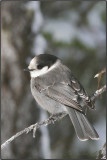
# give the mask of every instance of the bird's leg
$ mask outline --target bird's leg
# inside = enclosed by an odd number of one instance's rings
[[[52,114],[49,118],[49,119],[54,125],[55,121],[57,121],[59,119],[60,119],[67,115],[67,113],[65,112],[59,112],[61,113]]]

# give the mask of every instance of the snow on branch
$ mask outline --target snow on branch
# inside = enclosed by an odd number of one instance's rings
[[[41,122],[38,122],[32,125],[17,133],[1,145],[1,150],[4,148],[10,143],[18,137],[25,133],[27,134],[28,133],[33,130],[33,138],[35,138],[35,134],[37,129],[44,125],[46,126],[50,124],[52,124],[56,121],[62,118],[66,115],[68,115],[64,112],[61,113],[52,115],[47,119]],[[104,92],[106,91],[106,85],[103,86],[103,87],[99,89],[91,96],[91,100],[94,101],[95,101],[96,98]]]

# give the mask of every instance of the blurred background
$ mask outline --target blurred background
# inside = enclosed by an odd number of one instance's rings
[[[78,2],[70,1],[34,1],[23,2],[19,1],[1,1],[1,21],[2,25],[1,40],[1,75],[2,73],[1,82],[2,83],[1,90],[1,143],[5,142],[9,138],[19,131],[34,123],[48,118],[49,114],[38,106],[31,94],[30,87],[30,78],[29,73],[24,73],[22,69],[27,67],[30,61],[34,56],[45,53],[53,54],[59,57],[72,71],[82,84],[87,91],[89,95],[93,94],[97,89],[97,79],[94,79],[95,74],[105,67],[106,57],[106,2],[102,1],[98,1],[94,2],[90,1],[76,1]],[[64,117],[62,120],[57,122],[53,125],[42,127],[36,132],[36,138],[32,138],[32,132],[23,135],[14,140],[12,143],[2,150],[2,158],[7,159],[22,159],[29,158],[36,159],[42,158],[47,159],[51,158],[55,159],[76,158],[74,159],[83,158],[81,159],[87,158],[91,159],[96,157],[106,140],[106,123],[105,119],[106,115],[105,97],[105,93],[97,99],[95,104],[96,106],[96,111],[92,111],[90,110],[87,116],[96,129],[100,137],[99,141],[93,141],[91,140],[83,142],[79,141],[75,133],[71,122],[68,116]],[[105,77],[103,77],[100,84],[100,87],[105,84]]]

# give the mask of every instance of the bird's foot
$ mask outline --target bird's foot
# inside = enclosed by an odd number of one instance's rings
[[[68,113],[62,112],[60,113],[52,114],[49,118],[49,119],[54,125],[55,121],[57,121],[59,119],[60,119],[66,115]]]

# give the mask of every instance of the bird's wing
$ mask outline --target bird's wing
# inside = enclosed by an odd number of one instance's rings
[[[71,107],[77,110],[82,112],[83,111],[83,107],[80,104],[80,100],[82,99],[81,96],[84,97],[85,97],[85,94],[83,88],[81,88],[80,84],[75,81],[75,82],[74,84],[74,79],[71,84],[65,83],[67,82],[60,82],[51,84],[53,85],[48,86],[43,89],[43,88],[40,90],[38,90],[47,96],[62,104],[67,105],[65,106]]]
[[[63,104],[69,107],[71,107],[75,109],[80,111],[84,111],[84,105],[85,107],[87,106],[91,108],[92,108],[92,106],[91,101],[86,92],[82,86],[77,79],[76,79],[68,68],[67,67],[65,71],[64,68],[61,72],[60,70],[60,75],[57,70],[55,70],[55,74],[53,75],[57,76],[52,78],[52,74],[51,76],[45,76],[46,80],[42,77],[42,79],[39,78],[35,80],[37,85],[35,87],[41,92],[45,95],[53,99],[58,102]]]
[[[71,81],[70,86],[71,87],[75,90],[75,92],[78,96],[78,100],[83,101],[84,105],[82,106],[86,106],[92,109],[96,108],[95,107],[90,98],[82,86],[79,82],[75,77],[72,77]]]

